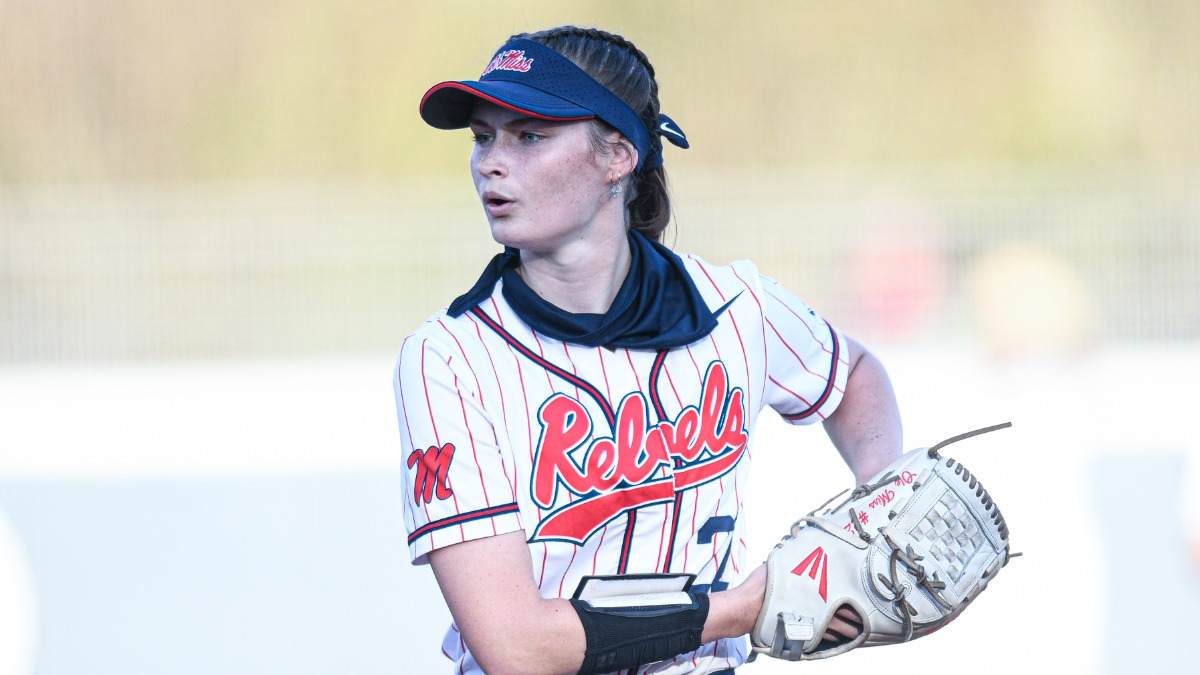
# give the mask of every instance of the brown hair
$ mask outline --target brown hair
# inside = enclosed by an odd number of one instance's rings
[[[660,106],[655,71],[644,53],[622,36],[593,28],[563,26],[533,33],[514,35],[510,39],[528,39],[553,49],[574,63],[630,106],[650,129],[656,129]],[[638,172],[629,178],[624,191],[628,224],[649,238],[661,241],[669,222],[671,213],[665,169],[661,166],[655,169]],[[606,136],[613,128],[597,119],[592,129],[593,146],[603,150]]]

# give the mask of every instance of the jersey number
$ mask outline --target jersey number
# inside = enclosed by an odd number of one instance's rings
[[[711,516],[698,531],[697,540],[698,544],[707,544],[712,542],[715,535],[719,533],[730,533],[728,546],[715,574],[711,584],[696,584],[691,587],[693,591],[705,593],[727,590],[729,584],[721,580],[723,576],[733,548],[733,535],[735,520],[733,516]]]

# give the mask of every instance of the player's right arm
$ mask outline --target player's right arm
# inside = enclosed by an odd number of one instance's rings
[[[567,599],[542,597],[533,579],[532,560],[522,531],[457,544],[430,552],[428,559],[460,633],[479,665],[490,675],[578,673],[583,662],[586,639],[578,614]],[[760,567],[742,584],[734,589],[710,594],[710,607],[702,638],[704,643],[749,633],[761,607],[765,587],[765,568]]]
[[[520,673],[573,673],[578,671],[584,657],[585,637],[579,618],[567,599],[543,599],[533,579],[532,563],[523,531],[468,541],[430,552],[428,559],[455,622],[470,651],[483,670],[489,674]]]
[[[404,342],[400,350],[394,381],[401,442],[404,455],[404,503],[410,550],[414,563],[430,563],[460,634],[475,660],[489,673],[575,672],[583,658],[583,629],[568,600],[543,601],[534,582],[532,563],[516,502],[513,461],[499,445],[495,420],[465,352],[447,331],[439,335],[441,321],[431,322]]]

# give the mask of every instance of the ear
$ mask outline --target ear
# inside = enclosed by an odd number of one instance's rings
[[[609,158],[609,170],[614,173],[618,173],[622,176],[629,176],[633,174],[637,166],[638,160],[638,153],[632,142],[618,132],[611,146],[612,152]]]

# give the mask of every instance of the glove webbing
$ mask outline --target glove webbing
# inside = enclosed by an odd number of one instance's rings
[[[890,600],[894,605],[903,622],[904,628],[904,641],[910,640],[913,632],[912,617],[918,613],[907,599],[909,588],[903,585],[899,578],[899,563],[903,563],[914,575],[916,584],[925,589],[934,600],[946,611],[952,611],[954,607],[941,596],[941,591],[946,588],[946,584],[938,579],[927,577],[923,566],[918,563],[924,557],[915,553],[910,544],[906,550],[902,550],[887,534],[883,532],[883,539],[891,550],[888,567],[890,579],[881,573],[877,574],[878,581],[894,596]]]

